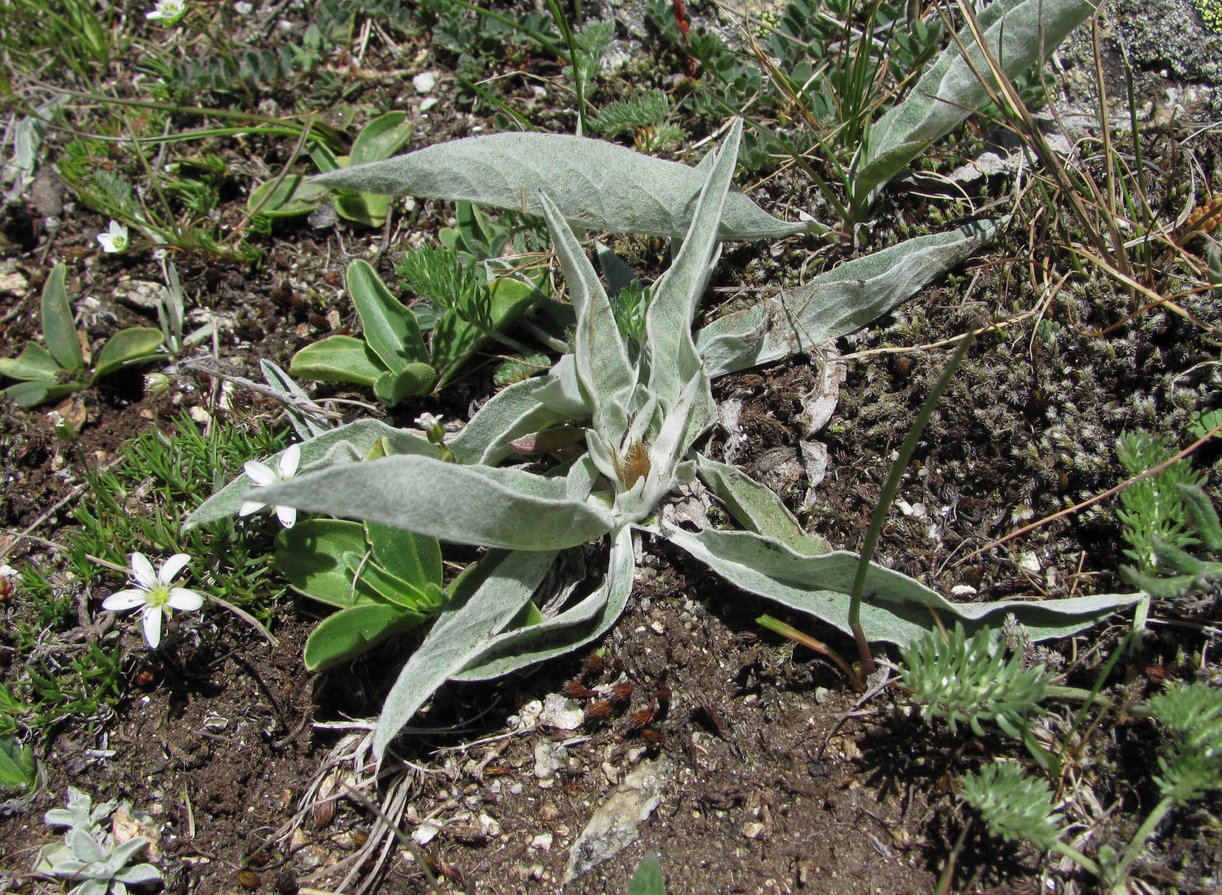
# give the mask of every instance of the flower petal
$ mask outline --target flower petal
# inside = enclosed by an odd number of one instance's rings
[[[296,473],[300,463],[300,444],[293,444],[283,452],[278,462],[278,467],[281,478],[290,478]]]
[[[142,624],[145,640],[150,649],[157,649],[161,637],[162,611],[159,607],[149,606],[143,611]]]
[[[103,609],[114,611],[127,611],[145,604],[147,600],[147,591],[139,589],[126,589],[108,596],[102,603]]]
[[[172,608],[182,611],[195,611],[201,608],[204,598],[197,592],[191,589],[175,587],[171,589],[171,593],[168,602]]]
[[[179,553],[172,556],[162,563],[158,576],[158,581],[164,584],[171,584],[178,573],[184,567],[189,564],[191,557],[187,554],[183,553]]]
[[[154,586],[158,579],[152,564],[146,556],[139,552],[132,552],[131,557],[131,566],[134,580],[146,590]]]
[[[276,506],[275,511],[283,527],[287,529],[293,527],[295,523],[297,514],[297,508],[286,506]]]
[[[246,516],[256,512],[267,506],[265,504],[254,501],[245,501],[241,506],[238,512],[239,516]]]
[[[272,484],[277,480],[277,474],[261,461],[247,461],[244,465],[244,470],[247,476],[257,485],[264,486]]]

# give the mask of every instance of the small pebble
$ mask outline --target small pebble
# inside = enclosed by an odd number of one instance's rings
[[[428,94],[435,88],[437,81],[437,74],[432,71],[426,71],[420,73],[413,77],[412,81],[413,87],[418,94]]]

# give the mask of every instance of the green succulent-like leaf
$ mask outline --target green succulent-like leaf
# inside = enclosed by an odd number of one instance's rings
[[[44,286],[41,302],[41,319],[43,332],[49,351],[59,366],[68,371],[79,372],[84,371],[84,359],[74,320],[73,311],[66,292],[66,266],[61,262],[53,269]]]
[[[375,381],[373,387],[375,396],[388,407],[395,407],[409,397],[428,394],[436,378],[436,372],[428,363],[412,363],[399,373],[386,372]]]
[[[407,119],[406,113],[402,111],[391,111],[371,120],[361,131],[353,143],[349,159],[352,165],[379,161],[389,158],[409,141],[413,132],[413,126]]]
[[[361,259],[351,263],[346,272],[346,288],[357,310],[365,340],[387,369],[396,374],[402,373],[411,363],[428,364],[429,354],[414,314],[392,295],[371,265]]]
[[[334,203],[337,214],[342,218],[372,229],[382,227],[385,223],[389,208],[389,199],[385,196],[364,192],[352,194],[342,193],[335,196]]]
[[[912,296],[927,283],[965,260],[997,234],[1001,223],[987,221],[968,225],[946,233],[916,238],[844,264],[814,278],[808,285],[770,297],[747,309],[716,319],[697,333],[696,343],[712,377],[777,361],[853,332]]]
[[[407,611],[399,605],[377,603],[357,605],[343,609],[323,619],[309,636],[304,651],[304,662],[309,671],[320,671],[346,663],[368,651],[382,641],[418,626],[431,616],[425,614]]]
[[[332,188],[466,202],[540,215],[539,194],[546,192],[570,224],[590,229],[680,238],[687,232],[695,201],[704,183],[704,174],[688,166],[645,156],[611,143],[580,137],[523,133],[504,133],[443,143],[385,161],[348,167],[318,177],[317,182]],[[778,238],[805,231],[806,225],[786,223],[771,216],[746,197],[735,192],[728,201],[720,230],[720,239]]]
[[[326,188],[299,174],[290,174],[278,180],[264,181],[252,190],[247,202],[247,211],[271,218],[287,218],[304,216],[311,213],[323,201],[327,194]]]
[[[307,346],[296,353],[290,364],[290,373],[300,377],[319,381],[351,383],[371,387],[387,372],[378,357],[364,340],[345,335],[333,335]]]
[[[433,361],[440,373],[439,388],[449,382],[471,356],[496,333],[509,327],[531,307],[540,296],[535,283],[512,276],[502,276],[488,284],[480,300],[486,303],[480,310],[483,319],[475,320],[464,318],[464,308],[451,308],[433,324],[432,343]]]
[[[17,358],[0,358],[0,376],[23,381],[53,383],[57,382],[63,369],[48,350],[39,344],[31,342],[27,344]]]
[[[147,327],[134,327],[119,331],[107,341],[97,356],[91,378],[95,381],[105,376],[131,365],[150,362],[159,356],[164,340],[162,332],[158,329]]]
[[[68,383],[60,384],[44,381],[29,381],[6,387],[3,391],[18,407],[29,408],[45,402],[50,401],[79,390],[83,387],[81,383]]]
[[[358,522],[330,519],[305,519],[297,522],[292,528],[281,530],[276,539],[275,565],[294,590],[314,600],[342,609],[365,603],[382,603],[381,594],[365,580],[354,578],[351,569],[364,561],[369,553],[364,526]]]
[[[375,559],[390,572],[408,581],[441,584],[443,580],[442,556],[440,546],[436,540],[399,529],[373,523],[366,523],[366,536]]]
[[[32,747],[28,745],[23,746],[12,737],[4,736],[0,738],[0,789],[13,790],[27,790],[33,787],[37,780],[36,766]]]

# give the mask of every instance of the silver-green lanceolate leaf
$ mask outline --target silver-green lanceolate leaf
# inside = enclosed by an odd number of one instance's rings
[[[379,760],[384,756],[387,746],[438,688],[474,660],[486,646],[526,605],[555,559],[555,553],[548,551],[494,551],[467,570],[454,586],[451,600],[442,611],[428,636],[407,662],[388,694],[375,732],[373,750]]]
[[[653,285],[645,322],[649,393],[658,399],[664,408],[669,408],[704,364],[696,354],[691,329],[696,310],[707,286],[720,253],[717,237],[717,223],[723,213],[737,157],[742,129],[742,120],[736,120],[716,156],[700,195],[692,224],[672,265]]]
[[[797,553],[805,555],[820,555],[831,551],[831,545],[820,536],[805,531],[774,491],[753,480],[738,468],[697,455],[697,470],[699,477],[726,508],[736,523],[748,530],[781,542]]]
[[[539,193],[546,192],[570,224],[590,229],[682,238],[688,229],[695,202],[704,182],[704,174],[689,166],[646,156],[612,143],[580,137],[546,134],[504,133],[443,143],[380,162],[352,166],[322,175],[314,181],[329,187],[472,203],[539,215]],[[731,240],[778,238],[806,231],[806,224],[784,222],[768,214],[740,192],[731,194],[721,223],[720,239]]]
[[[438,448],[420,436],[395,428],[373,419],[365,419],[327,431],[316,438],[301,442],[300,469],[307,470],[314,465],[335,460],[357,460],[367,455],[376,442],[384,437],[395,454],[419,454],[432,457],[439,456]],[[255,485],[243,472],[189,515],[184,525],[185,530],[235,515]],[[268,463],[275,467],[279,454]]]
[[[618,619],[624,611],[634,583],[634,560],[631,528],[623,527],[615,533],[612,540],[606,576],[594,592],[570,608],[538,624],[502,633],[471,658],[462,672],[455,675],[455,680],[472,681],[493,679],[542,661],[572,652],[602,636]]]
[[[943,137],[988,102],[988,94],[975,72],[989,79],[989,69],[970,31],[965,27],[919,80],[908,96],[872,126],[864,150],[856,166],[854,191],[861,196],[876,192],[935,140]],[[1068,34],[1096,10],[1090,0],[998,0],[979,11],[978,18],[989,51],[1011,79],[1051,54]],[[960,47],[968,49],[967,59]]]
[[[756,595],[817,618],[851,635],[848,619],[849,597],[858,564],[858,555],[840,550],[814,557],[797,554],[779,542],[747,532],[706,531],[696,534],[672,528],[664,535],[733,585]],[[996,623],[1013,613],[1036,641],[1066,636],[1090,626],[1115,611],[1135,604],[1142,595],[1099,595],[1032,602],[1008,601],[962,604],[952,603],[918,581],[871,563],[860,619],[867,639],[906,646],[929,629],[932,609],[946,622],[961,620],[970,632],[984,623]]]
[[[460,463],[495,465],[513,452],[508,443],[519,437],[541,431],[564,420],[567,416],[550,408],[540,400],[539,393],[549,387],[548,378],[537,377],[510,385],[498,392],[479,410],[459,433],[447,441],[448,446]]]
[[[596,505],[567,498],[564,479],[551,479],[512,469],[461,465],[423,456],[391,456],[372,461],[340,464],[250,492],[247,498],[270,505],[285,506],[387,525],[450,542],[508,549],[551,550],[576,546],[594,540],[614,528],[614,517]]]
[[[572,355],[590,407],[593,428],[614,440],[621,438],[626,429],[629,398],[636,384],[636,371],[632,368],[608,298],[593,267],[576,237],[548,196],[540,196],[540,205],[551,234],[553,245],[561,264],[577,324],[573,341]]]
[[[911,239],[868,256],[850,261],[822,274],[803,287],[775,295],[747,309],[717,319],[696,333],[696,344],[711,377],[774,362],[855,331],[906,300],[932,280],[966,259],[995,236],[1003,221],[987,221],[970,224],[945,233]]]
[[[269,360],[261,359],[260,368],[269,386],[276,391],[283,394],[282,401],[284,412],[299,437],[303,439],[313,438],[335,428],[335,423],[319,415],[311,413],[305,408],[313,404],[312,400],[302,387],[285,371]]]

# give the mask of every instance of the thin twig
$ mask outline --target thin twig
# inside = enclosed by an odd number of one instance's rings
[[[198,357],[181,361],[178,365],[180,369],[201,373],[222,380],[229,381],[255,392],[269,396],[284,404],[314,415],[335,420],[342,419],[342,414],[325,408],[308,399],[282,392],[264,384],[222,370],[219,363],[208,357]],[[373,410],[368,404],[363,406]]]

